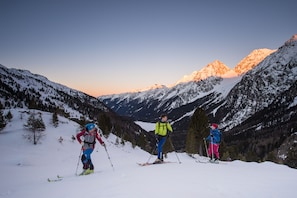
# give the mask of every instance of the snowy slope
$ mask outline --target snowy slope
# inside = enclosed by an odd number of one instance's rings
[[[37,105],[54,109],[58,108],[66,111],[71,116],[69,117],[80,118],[83,114],[81,110],[82,105],[80,104],[88,105],[103,111],[108,111],[108,108],[97,99],[77,90],[68,87],[51,81],[45,77],[37,74],[34,74],[27,70],[23,70],[11,68],[10,69],[0,64],[1,84],[3,86],[0,90],[0,102],[3,104],[10,103],[11,106],[23,107],[27,105],[28,101],[26,101],[27,98],[34,99],[34,104]]]
[[[233,198],[258,197],[265,198],[292,197],[295,193],[295,186],[297,175],[297,170],[269,162],[261,163],[249,163],[238,161],[215,164],[197,163],[185,154],[177,153],[182,163],[174,163],[144,167],[137,166],[136,162],[146,162],[151,154],[140,150],[137,146],[134,150],[128,142],[124,145],[115,145],[115,138],[112,134],[108,139],[104,139],[115,170],[113,171],[104,149],[98,144],[92,156],[95,166],[96,174],[78,177],[74,176],[79,156],[80,146],[77,142],[71,142],[71,136],[78,131],[78,124],[59,116],[59,128],[51,127],[51,114],[43,112],[43,119],[46,125],[46,134],[39,145],[34,145],[23,138],[24,131],[23,124],[26,120],[26,114],[20,113],[23,109],[10,110],[14,116],[12,120],[0,134],[0,148],[2,152],[1,156],[0,167],[1,182],[0,187],[0,196],[6,198],[33,198],[37,197],[52,198],[63,198],[67,197],[76,198],[86,197],[91,198],[134,198],[169,197],[176,198],[185,197],[189,198],[204,197],[224,197]],[[58,174],[65,177],[62,181],[49,183],[46,178],[55,176]],[[168,161],[177,162],[176,153],[169,153]],[[60,135],[65,139],[62,143],[57,142]],[[79,164],[79,171],[82,165]]]
[[[72,120],[81,120],[82,123],[85,120],[92,120],[97,123],[101,123],[104,131],[106,133],[111,130],[116,134],[121,133],[122,137],[128,139],[134,139],[136,145],[139,145],[139,133],[142,129],[132,121],[123,117],[119,116],[102,103],[99,99],[88,95],[84,93],[67,87],[51,81],[41,75],[33,74],[26,70],[13,69],[13,68],[10,69],[0,64],[0,106],[7,108],[21,108],[36,109],[49,112],[55,112],[60,115],[64,115]],[[144,145],[140,145],[143,149],[145,144],[146,144],[150,144],[150,140],[154,137],[146,136]],[[148,145],[145,147],[149,149]]]

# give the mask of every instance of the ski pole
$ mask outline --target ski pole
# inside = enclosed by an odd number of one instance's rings
[[[77,174],[80,158],[81,160],[82,150],[84,149],[81,148],[78,160],[76,170],[75,175],[79,175]]]
[[[150,163],[149,162],[155,151],[157,147],[157,142],[156,145],[153,150],[148,159],[146,163]]]
[[[181,162],[178,156],[174,147],[170,136],[169,137],[169,141],[173,150],[174,150],[176,156],[178,160],[179,164],[181,164]]]
[[[209,157],[209,155],[206,142],[205,138],[203,138],[206,152],[208,159]]]
[[[211,137],[211,147],[212,157],[211,155],[213,161],[214,158],[214,154],[213,141],[213,137]]]
[[[114,167],[111,161],[111,159],[106,147],[106,145],[104,145],[105,150],[107,154],[109,160],[112,168],[114,172]]]

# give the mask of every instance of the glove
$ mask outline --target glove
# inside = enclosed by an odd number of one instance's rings
[[[159,136],[157,135],[155,135],[156,143],[159,143]]]
[[[167,134],[167,138],[169,138],[171,134],[171,132],[168,132]]]

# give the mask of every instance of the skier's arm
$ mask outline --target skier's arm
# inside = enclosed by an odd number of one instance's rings
[[[157,122],[155,126],[155,135],[158,135],[159,133],[159,123]]]
[[[82,141],[80,137],[84,135],[83,134],[85,133],[85,131],[84,129],[83,131],[79,132],[76,136],[77,141],[78,141],[81,145]]]
[[[171,127],[170,123],[167,122],[167,129],[171,132],[173,132],[172,125]]]
[[[101,137],[98,132],[97,130],[96,133],[96,138],[103,147],[105,145]]]

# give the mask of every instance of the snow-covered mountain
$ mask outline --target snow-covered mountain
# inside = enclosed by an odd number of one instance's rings
[[[25,70],[14,69],[10,69],[0,64],[0,72],[1,76],[0,81],[1,88],[0,89],[0,106],[6,109],[21,108],[35,109],[59,114],[71,119],[83,125],[89,121],[93,121],[102,127],[104,133],[108,134],[111,132],[118,134],[125,139],[138,144],[140,139],[144,138],[146,140],[145,144],[149,144],[152,137],[143,134],[144,130],[133,122],[132,120],[119,116],[115,113],[98,99],[76,90],[72,89],[60,84],[52,82],[43,76],[35,74]],[[143,148],[149,145],[142,145]]]
[[[209,77],[221,77],[225,75],[227,73],[231,71],[231,69],[223,63],[218,60],[213,61],[215,62],[210,63],[199,71],[194,71],[192,74],[183,76],[183,78],[177,81],[176,84],[178,84],[193,81],[200,81],[205,79]]]
[[[267,107],[284,92],[294,85],[297,79],[297,40],[295,35],[281,47],[261,62],[253,69],[246,73],[241,80],[230,92],[226,98],[226,102],[223,109],[228,108],[231,110],[222,118],[224,126],[231,128],[245,120],[257,112]]]
[[[140,120],[150,122],[155,122],[163,111],[168,113],[183,106],[197,102],[201,98],[208,97],[211,93],[212,97],[208,99],[218,104],[228,94],[231,89],[242,77],[226,78],[226,79],[219,77],[210,77],[206,79],[199,81],[191,81],[187,83],[181,83],[171,88],[166,87],[144,91],[143,92],[118,94],[110,96],[103,96],[99,98],[108,106],[119,114],[132,117],[136,120]],[[172,119],[178,119],[182,116],[185,114],[180,115],[174,114]],[[193,106],[190,111],[190,112],[194,110]],[[180,113],[186,113],[185,111]]]
[[[293,143],[296,142],[297,120],[297,36],[295,35],[276,51],[270,55],[261,62],[253,69],[246,73],[242,78],[240,82],[235,85],[226,98],[224,104],[216,111],[216,118],[221,121],[221,127],[228,131],[225,135],[225,140],[231,145],[243,145],[237,147],[239,153],[251,156],[255,155],[264,160],[268,159],[274,161],[285,161],[292,166],[297,167],[297,159],[294,157],[297,150]],[[250,157],[256,160],[257,158]]]
[[[296,101],[296,93],[294,90],[297,78],[297,43],[296,34],[277,50],[256,50],[241,60],[234,70],[238,72],[236,77],[228,78],[223,74],[231,71],[218,62],[209,65],[201,70],[208,71],[198,75],[200,71],[192,73],[188,78],[183,78],[184,82],[171,87],[154,89],[136,93],[127,93],[100,97],[100,100],[119,114],[131,117],[135,120],[140,120],[149,122],[153,122],[157,120],[160,114],[164,112],[168,113],[175,131],[176,139],[181,142],[177,147],[180,149],[184,148],[185,141],[181,141],[185,136],[190,119],[197,107],[203,108],[208,115],[210,122],[218,122],[225,133],[227,143],[250,145],[241,148],[240,153],[256,153],[261,161],[270,152],[274,153],[271,155],[277,156],[278,148],[290,140],[292,133],[297,130]],[[221,76],[213,76],[200,80],[195,80],[195,75],[202,78],[213,72],[208,72],[216,69],[217,66]],[[261,145],[257,140],[265,142],[265,146]],[[277,109],[278,113],[274,115],[272,111]],[[256,132],[247,129],[257,129]],[[278,131],[270,134],[269,131]],[[260,138],[269,138],[269,141]],[[279,136],[284,136],[280,141]],[[281,130],[278,126],[282,126]],[[249,139],[252,135],[253,139]]]
[[[189,75],[184,75],[181,79],[177,81],[175,85],[181,83],[183,83],[193,81],[200,81],[205,79],[209,77],[233,77],[244,74],[255,67],[257,65],[269,55],[277,50],[273,50],[265,48],[266,49],[257,49],[252,51],[249,55],[244,58],[238,63],[234,69],[231,69],[219,60],[215,60],[214,62],[210,63],[199,71],[195,71]]]
[[[221,126],[228,126],[228,129],[232,128],[271,103],[277,94],[287,90],[294,82],[296,74],[294,68],[287,68],[282,66],[294,65],[296,56],[295,43],[295,36],[284,45],[277,50],[262,49],[254,50],[246,57],[241,60],[234,70],[238,75],[231,78],[226,78],[226,74],[233,71],[219,61],[215,61],[202,69],[182,78],[179,83],[170,88],[163,87],[135,93],[127,93],[105,96],[100,97],[100,100],[120,114],[132,117],[137,120],[154,121],[162,111],[169,112],[176,111],[179,107],[192,106],[188,112],[184,112],[182,116],[192,111],[198,106],[205,108],[216,118],[215,114],[221,105],[230,107],[231,114],[227,110],[225,117],[222,117]],[[180,117],[175,114],[171,116],[173,120],[180,120]],[[232,100],[233,97],[237,99],[236,102]],[[240,112],[238,106],[242,109]],[[232,112],[238,112],[233,115]]]
[[[277,50],[273,50],[265,48],[266,49],[257,49],[252,51],[249,55],[244,58],[238,63],[234,69],[234,70],[237,74],[242,75],[244,74],[255,67],[256,66],[267,57],[267,56],[276,51]]]
[[[241,60],[239,64],[233,69],[231,69],[221,62],[217,60],[207,65],[199,71],[194,71],[191,75],[186,75],[182,78],[172,87],[160,86],[155,86],[150,89],[145,89],[141,91],[103,96],[99,97],[104,103],[119,114],[132,117],[137,120],[154,121],[157,119],[161,112],[169,112],[174,111],[183,106],[191,106],[189,112],[185,112],[190,116],[195,108],[199,106],[204,106],[212,104],[211,110],[213,110],[220,104],[230,91],[241,79],[243,74],[254,67],[275,50],[263,49],[259,49],[251,52],[248,56]],[[184,114],[176,113],[171,118],[179,121]],[[201,101],[205,101],[202,104]]]
[[[2,65],[0,65],[1,81],[1,88],[0,93],[1,97],[0,102],[8,107],[22,107],[31,105],[47,108],[47,110],[58,109],[73,118],[79,119],[82,116],[86,114],[77,108],[82,104],[94,106],[101,111],[106,112],[111,111],[104,104],[97,99],[81,92],[67,87],[63,85],[50,81],[45,77],[37,74],[33,74],[29,71],[25,70],[14,69],[14,68],[9,69]]]

